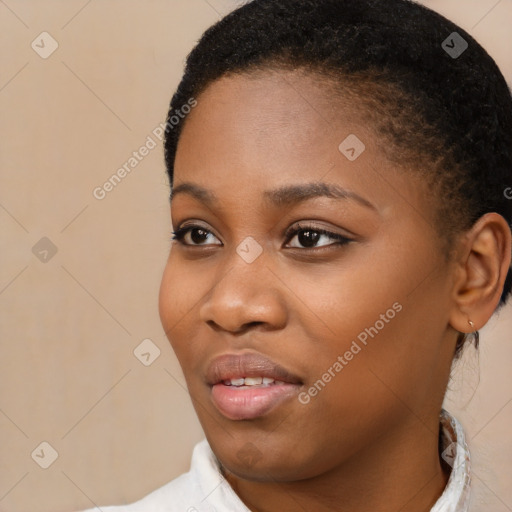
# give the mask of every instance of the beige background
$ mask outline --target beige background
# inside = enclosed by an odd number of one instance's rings
[[[0,361],[0,512],[55,512],[133,501],[187,470],[193,445],[203,437],[185,389],[182,374],[163,333],[157,310],[158,287],[169,246],[168,190],[161,145],[152,150],[102,201],[95,198],[92,192],[121,167],[164,119],[170,97],[180,78],[184,58],[203,31],[237,3],[227,0],[0,0],[0,44],[3,52],[0,73],[1,142],[0,215],[0,332],[2,347]],[[470,349],[456,369],[446,407],[457,415],[467,429],[475,467],[474,480],[487,496],[486,511],[512,511],[512,450],[511,305],[483,330],[480,356]],[[461,24],[487,48],[512,83],[512,0],[434,0],[424,2]],[[135,356],[133,350],[148,337],[162,352],[150,366],[144,366]],[[58,49],[44,60],[30,45],[45,30],[58,42]],[[33,246],[45,236],[58,248],[54,257],[32,253]],[[37,447],[45,440],[58,452],[58,459],[46,470],[37,465],[50,458],[50,449]]]

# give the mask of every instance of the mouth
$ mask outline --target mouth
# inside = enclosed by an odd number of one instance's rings
[[[255,353],[244,353],[240,354],[225,354],[214,359],[209,366],[207,372],[207,383],[211,389],[211,399],[213,404],[222,415],[231,420],[247,420],[259,418],[267,414],[298,394],[299,390],[303,383],[300,378],[265,356]]]

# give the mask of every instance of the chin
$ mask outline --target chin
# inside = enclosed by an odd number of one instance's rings
[[[291,482],[311,478],[328,469],[320,466],[324,466],[326,462],[321,460],[319,464],[315,464],[311,458],[306,453],[298,453],[296,449],[297,444],[288,442],[280,438],[275,440],[275,444],[266,442],[265,447],[257,447],[251,440],[252,436],[241,436],[237,439],[224,434],[223,439],[209,439],[210,446],[224,468],[237,477],[247,480],[261,482]]]
[[[221,460],[222,465],[232,474],[241,479],[257,482],[292,482],[308,478],[314,475],[305,475],[298,471],[296,466],[290,468],[290,463],[286,461],[286,466],[283,466],[283,463],[277,464],[261,461],[253,465],[234,460],[230,456],[227,461]]]

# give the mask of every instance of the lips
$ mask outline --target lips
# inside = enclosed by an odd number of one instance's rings
[[[211,397],[213,404],[222,415],[232,420],[244,420],[254,419],[263,416],[297,394],[302,382],[300,378],[267,357],[257,353],[244,353],[242,354],[225,354],[214,359],[209,366],[206,373],[206,380],[211,389]]]
[[[210,386],[232,379],[251,377],[257,377],[268,378],[292,384],[301,384],[301,379],[264,355],[256,353],[245,353],[241,354],[225,354],[214,359],[209,366],[206,374],[207,382]]]

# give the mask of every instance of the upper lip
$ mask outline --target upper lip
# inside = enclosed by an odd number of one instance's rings
[[[226,354],[219,356],[212,360],[208,367],[206,374],[207,383],[212,386],[226,380],[245,377],[265,377],[288,383],[297,384],[302,384],[300,378],[269,358],[259,353],[241,353],[239,354]]]

